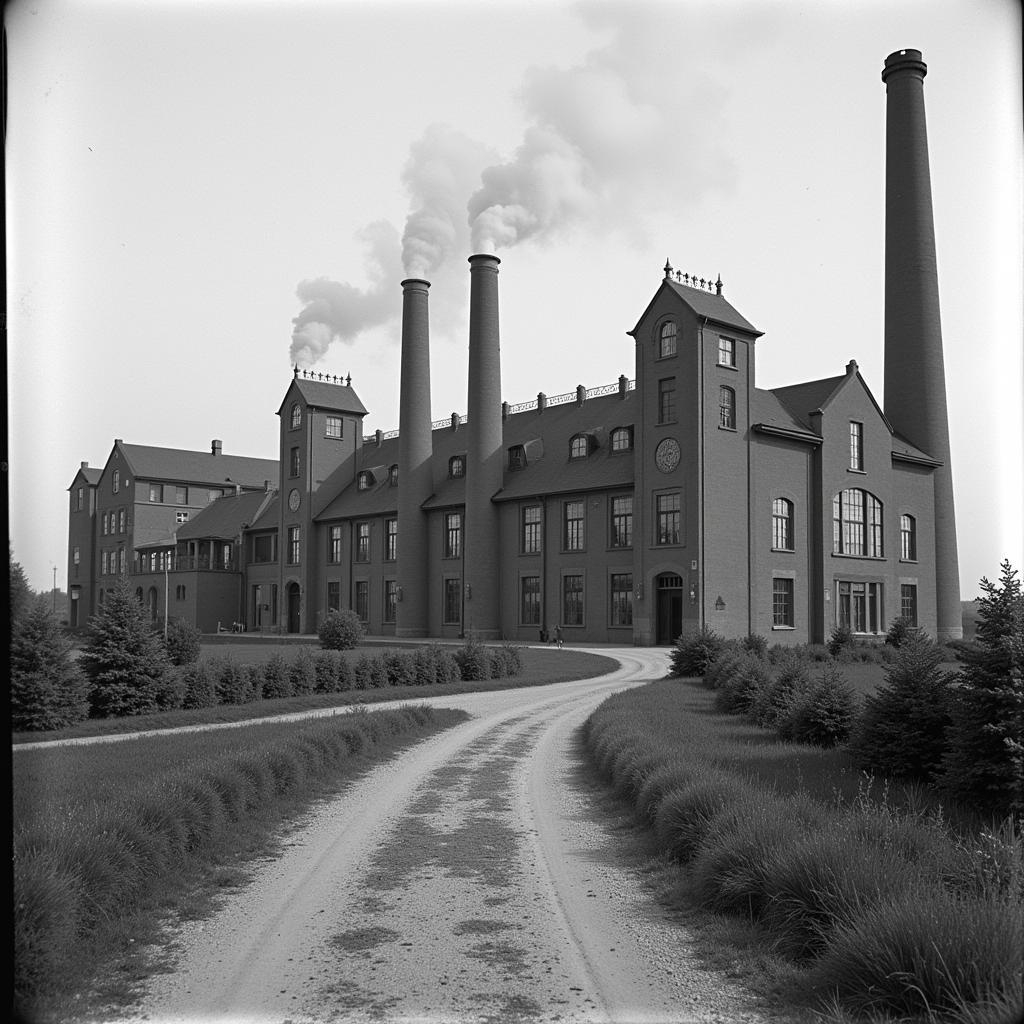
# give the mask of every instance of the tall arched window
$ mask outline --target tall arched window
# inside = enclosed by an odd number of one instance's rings
[[[661,326],[659,337],[659,358],[663,358],[676,355],[677,351],[677,325],[672,321],[668,321]]]
[[[904,513],[900,518],[900,525],[901,559],[908,561],[917,561],[916,544],[916,520],[914,516]]]
[[[777,498],[773,500],[772,513],[772,548],[780,550],[793,550],[794,546],[793,539],[793,503],[786,498]]]
[[[732,388],[725,386],[720,386],[720,426],[729,429],[735,429],[736,422],[735,411],[735,393]]]
[[[294,403],[291,409],[291,417],[290,424],[293,429],[298,427],[301,423],[302,412],[301,407],[298,403]]]
[[[873,557],[883,557],[882,503],[873,495],[860,489],[846,489],[833,496],[833,535],[835,553]]]

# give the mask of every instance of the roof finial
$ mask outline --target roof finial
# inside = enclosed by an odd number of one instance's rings
[[[346,386],[352,387],[351,386],[351,374],[349,373],[346,379]]]
[[[664,269],[665,279],[670,281],[673,269],[668,258],[666,258],[666,263]]]
[[[721,295],[723,291],[723,283],[719,273],[716,280],[715,284],[716,290],[716,294]]]
[[[298,379],[299,369],[296,363],[293,368],[293,375],[294,379]]]

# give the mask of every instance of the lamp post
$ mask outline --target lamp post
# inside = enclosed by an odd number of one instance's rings
[[[53,613],[56,614],[56,591],[57,585],[56,580],[57,568],[55,564],[53,567],[53,580],[52,603]]]

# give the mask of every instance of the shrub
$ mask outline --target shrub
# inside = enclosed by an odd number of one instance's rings
[[[472,636],[468,636],[462,645],[454,651],[454,657],[458,667],[461,679],[467,681],[477,681],[491,679],[491,658],[487,647]]]
[[[185,675],[186,666],[171,666],[156,685],[154,692],[154,696],[158,710],[173,710],[182,707],[185,695],[187,683]]]
[[[853,647],[854,641],[853,631],[847,626],[840,625],[835,627],[831,634],[827,645],[829,653],[833,657],[838,657],[845,651]]]
[[[745,651],[760,658],[764,658],[767,656],[768,646],[767,638],[758,634],[749,634],[742,640],[742,646]]]
[[[430,648],[434,666],[435,679],[438,684],[446,684],[457,682],[461,679],[461,671],[455,656],[450,649],[438,644],[433,644]]]
[[[96,717],[124,716],[153,712],[157,707],[156,695],[161,679],[170,666],[161,641],[152,631],[144,609],[132,590],[126,576],[121,576],[96,615],[91,619],[79,661],[90,681],[90,713]]]
[[[383,656],[383,662],[387,677],[389,686],[413,686],[416,682],[416,667],[415,652],[393,651]]]
[[[747,654],[728,661],[730,668],[729,674],[718,687],[716,693],[716,708],[729,713],[739,713],[746,712],[761,693],[772,685],[773,679],[771,668],[767,662],[752,654]]]
[[[776,663],[771,682],[755,691],[749,707],[750,716],[758,724],[764,727],[775,727],[788,712],[790,705],[810,688],[810,669],[809,664],[800,652],[793,650],[778,658]]]
[[[1016,570],[1004,560],[998,585],[982,578],[974,647],[964,647],[961,657],[965,664],[959,684],[953,688],[952,721],[947,734],[948,745],[941,771],[941,785],[954,798],[973,803],[981,809],[1002,815],[1024,813],[1024,598]]]
[[[322,650],[315,656],[315,674],[316,678],[315,693],[328,693],[337,692],[339,680],[338,664],[344,657],[331,650]]]
[[[856,696],[843,674],[835,665],[825,664],[807,690],[797,691],[778,721],[778,731],[785,740],[830,748],[846,740],[855,716]]]
[[[298,696],[313,693],[316,687],[316,666],[313,654],[307,648],[301,648],[289,668],[291,683],[292,694]]]
[[[520,675],[523,670],[523,662],[520,648],[511,642],[505,641],[501,647],[505,660],[505,674],[512,677]]]
[[[655,816],[654,827],[660,846],[673,859],[687,863],[694,857],[717,816],[727,807],[739,799],[741,788],[739,784],[714,772],[701,772],[689,783],[666,794],[659,803]]]
[[[370,677],[371,685],[375,688],[385,688],[389,685],[387,670],[383,658],[379,657],[370,658]]]
[[[10,665],[11,727],[20,730],[43,730],[60,729],[86,718],[88,714],[88,683],[71,657],[70,646],[64,637],[44,599],[38,598],[29,603],[12,623],[12,635],[9,653]]]
[[[670,656],[670,675],[680,677],[699,677],[705,674],[709,666],[719,657],[725,639],[707,625],[702,625],[693,635],[678,637]]]
[[[432,646],[416,649],[414,656],[414,665],[416,685],[424,686],[433,685],[437,680],[437,671],[438,667],[435,652],[436,648]]]
[[[219,703],[233,705],[246,703],[253,699],[249,674],[246,666],[235,662],[229,657],[211,659],[210,668]]]
[[[263,698],[268,699],[286,698],[292,696],[292,680],[288,665],[282,655],[274,653],[264,665],[263,677]]]
[[[745,660],[747,653],[734,641],[724,641],[718,656],[707,668],[702,678],[703,685],[709,689],[716,690],[723,686],[732,676],[737,666]]]
[[[164,644],[168,657],[172,664],[178,666],[195,663],[199,659],[201,631],[182,617],[169,622]]]
[[[204,708],[215,706],[218,702],[217,692],[209,665],[205,662],[199,662],[186,666],[181,669],[185,687],[181,707],[188,709]]]
[[[354,649],[360,642],[365,634],[364,626],[354,611],[347,609],[330,611],[322,618],[318,630],[318,635],[323,649],[340,650]]]
[[[942,650],[922,633],[912,633],[904,637],[886,674],[886,681],[876,691],[865,698],[863,709],[853,730],[849,751],[859,768],[897,776],[931,778],[939,767],[945,748],[945,734],[950,722],[950,687],[953,677],[941,670]]]
[[[354,689],[358,690],[366,690],[374,687],[373,676],[373,661],[367,654],[362,653],[356,660],[353,666]]]
[[[348,659],[342,655],[336,655],[337,688],[337,692],[351,691],[354,687],[354,679],[352,666]]]
[[[886,635],[884,643],[887,646],[898,648],[913,634],[918,632],[908,619],[901,616],[894,619],[890,625]]]

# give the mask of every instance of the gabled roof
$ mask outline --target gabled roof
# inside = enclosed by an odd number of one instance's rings
[[[751,420],[754,430],[761,433],[787,437],[794,440],[820,444],[822,439],[793,415],[772,391],[755,388],[752,392],[751,413]]]
[[[115,445],[120,451],[133,475],[144,480],[192,481],[221,487],[227,479],[244,487],[257,487],[262,490],[266,481],[276,481],[280,469],[277,460],[167,448],[129,444],[119,441]]]
[[[250,522],[249,529],[254,530],[266,530],[270,529],[279,530],[281,523],[281,503],[279,499],[279,493],[276,488],[269,492],[270,497],[268,501]]]
[[[176,532],[178,539],[213,539],[232,540],[258,517],[264,505],[276,500],[276,492],[259,492],[253,491],[223,496],[213,501],[187,522],[178,527]]]
[[[627,333],[633,335],[661,294],[667,289],[685,303],[694,314],[720,325],[733,328],[756,337],[761,337],[764,333],[759,331],[744,317],[719,293],[713,293],[681,283],[669,278],[664,278],[633,330]]]
[[[103,472],[102,468],[94,467],[82,466],[76,473],[68,490],[70,490],[76,486],[79,479],[83,479],[84,483],[90,486],[95,486],[99,484]]]
[[[806,429],[811,429],[811,415],[824,409],[846,379],[845,375],[816,380],[774,389],[770,392],[799,424]]]
[[[369,516],[397,512],[398,488],[390,485],[387,471],[390,466],[398,463],[399,441],[398,436],[383,439],[379,445],[374,441],[364,443],[357,452],[355,479],[347,486],[314,517],[317,522],[333,519]],[[365,471],[374,472],[375,482],[370,488],[363,490],[358,489],[358,474]]]
[[[297,376],[293,380],[277,413],[279,416],[290,399],[293,389],[298,391],[307,406],[364,415],[368,412],[351,386]]]

